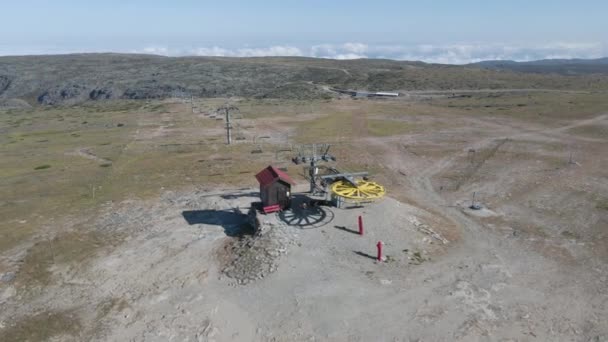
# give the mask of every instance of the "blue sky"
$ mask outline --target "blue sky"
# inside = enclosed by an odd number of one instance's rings
[[[378,58],[411,59],[445,63],[464,63],[486,59],[504,59],[527,60],[543,58],[593,58],[608,55],[608,0],[568,1],[554,0],[466,1],[391,1],[321,1],[317,0],[283,1],[164,1],[118,0],[91,1],[57,0],[53,1],[27,0],[16,1],[0,0],[2,19],[0,23],[0,55],[65,53],[72,52],[133,52],[169,55],[214,55],[237,56],[287,55],[339,58]]]

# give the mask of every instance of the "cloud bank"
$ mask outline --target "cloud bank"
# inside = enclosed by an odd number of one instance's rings
[[[608,42],[556,42],[540,44],[459,43],[449,44],[368,44],[360,42],[348,42],[337,44],[316,44],[307,46],[288,44],[281,44],[265,46],[254,46],[230,47],[219,45],[197,46],[187,48],[162,44],[143,46],[139,48],[129,48],[127,43],[118,48],[106,45],[94,46],[79,46],[75,47],[54,45],[46,46],[20,47],[16,51],[9,46],[0,44],[0,55],[51,54],[95,52],[139,53],[169,56],[215,56],[238,57],[289,56],[297,56],[339,59],[382,58],[397,60],[420,61],[430,63],[453,64],[464,64],[488,60],[504,60],[527,61],[543,59],[596,58],[608,56]]]
[[[277,56],[298,56],[339,59],[380,58],[399,60],[422,61],[430,63],[455,64],[464,64],[488,60],[504,60],[527,61],[543,59],[598,58],[608,56],[608,43],[573,43],[563,42],[529,45],[497,44],[449,44],[437,45],[429,44],[407,45],[373,45],[356,42],[349,42],[341,44],[322,44],[306,47],[286,45],[277,45],[266,47],[226,48],[218,46],[204,47],[192,49],[173,49],[166,47],[148,47],[142,50],[132,51],[170,56],[186,56],[190,55],[199,56],[248,57]]]

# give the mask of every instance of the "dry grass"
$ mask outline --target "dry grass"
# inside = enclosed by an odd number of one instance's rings
[[[605,210],[608,211],[608,198],[604,198],[602,199],[598,199],[596,202],[596,208],[601,210]]]
[[[192,113],[189,104],[154,101],[150,102],[118,101],[82,106],[3,111],[0,117],[0,127],[7,132],[0,137],[2,167],[0,173],[0,251],[6,250],[35,234],[50,220],[73,215],[93,215],[101,203],[132,197],[143,198],[158,195],[163,189],[216,184],[255,185],[251,175],[269,163],[288,165],[289,156],[284,153],[277,159],[276,146],[265,144],[263,154],[251,154],[254,147],[246,142],[227,147],[223,142],[222,122]],[[531,93],[527,95],[518,94],[476,95],[471,98],[437,99],[428,102],[349,100],[317,101],[273,100],[237,100],[243,116],[255,122],[280,117],[285,123],[273,129],[291,128],[294,133],[293,141],[300,143],[329,142],[334,144],[333,151],[340,157],[343,168],[374,168],[374,156],[353,158],[349,155],[364,135],[387,136],[416,134],[451,127],[450,116],[505,115],[525,121],[543,122],[547,119],[566,119],[582,117],[607,107],[602,93]],[[197,106],[203,111],[210,111],[224,103],[226,99],[197,100]],[[86,148],[100,158],[112,161],[111,165],[84,158],[73,153],[81,148]],[[600,127],[577,128],[595,136],[604,134]],[[436,112],[444,113],[443,121],[424,119]]]
[[[368,130],[369,134],[375,136],[386,136],[401,135],[409,133],[416,131],[416,127],[414,124],[400,121],[393,120],[371,119],[367,119]]]
[[[5,341],[26,341],[30,342],[47,341],[53,338],[69,336],[75,337],[79,334],[81,327],[78,319],[73,312],[68,311],[56,312],[48,311],[35,314],[35,315],[18,320],[15,324],[7,327],[6,329],[0,330],[0,340]]]
[[[79,230],[60,234],[52,238],[46,239],[42,239],[36,243],[29,249],[17,275],[16,282],[17,287],[26,289],[33,288],[42,288],[55,281],[50,270],[53,265],[60,264],[65,264],[76,267],[83,267],[85,261],[96,254],[99,249],[107,244],[120,238],[119,236],[113,236],[111,240],[97,232],[82,228]]]
[[[608,139],[608,125],[602,124],[596,124],[594,125],[585,125],[573,128],[569,130],[570,133],[587,137],[591,138],[604,139]]]
[[[568,120],[588,118],[600,112],[608,110],[608,103],[606,99],[606,93],[601,92],[573,93],[533,92],[529,93],[505,93],[475,94],[470,97],[448,98],[441,98],[430,101],[431,105],[442,108],[447,108],[468,115],[499,116],[506,116],[510,118],[526,121],[531,121],[548,125],[560,124],[558,120]]]

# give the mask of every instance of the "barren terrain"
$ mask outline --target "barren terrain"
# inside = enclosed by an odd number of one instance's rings
[[[114,100],[66,107],[36,107],[0,111],[0,340],[7,341],[604,341],[608,340],[608,94],[603,91],[522,90],[470,92],[465,91],[414,93],[394,99],[376,100],[342,98],[303,100],[232,98],[194,98],[194,105],[182,99],[139,101]],[[258,216],[265,229],[259,236],[251,236],[247,215],[250,206],[259,199],[254,174],[269,164],[284,168],[298,181],[297,196],[307,195],[303,169],[290,162],[299,145],[313,142],[330,143],[337,161],[331,165],[345,171],[370,171],[371,177],[389,190],[386,199],[354,208],[321,207],[317,212],[298,211]],[[242,118],[235,119],[235,145],[225,145],[222,118],[213,112],[227,101],[239,107]],[[377,241],[385,242],[386,262],[374,261]],[[355,235],[358,214],[364,216],[366,235]],[[469,210],[473,193],[482,210]]]

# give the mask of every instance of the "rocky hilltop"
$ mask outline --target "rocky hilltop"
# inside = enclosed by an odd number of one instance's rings
[[[326,86],[380,91],[527,88],[570,89],[608,89],[608,77],[601,75],[566,76],[554,74],[536,74],[490,69],[477,66],[456,66],[385,60],[354,60],[344,61],[295,57],[242,58],[196,57],[167,57],[148,55],[109,54],[77,54],[65,55],[0,57],[0,103],[13,103],[33,105],[57,105],[116,99],[147,99],[177,96],[214,97],[237,96],[300,99],[325,98],[332,96]]]

